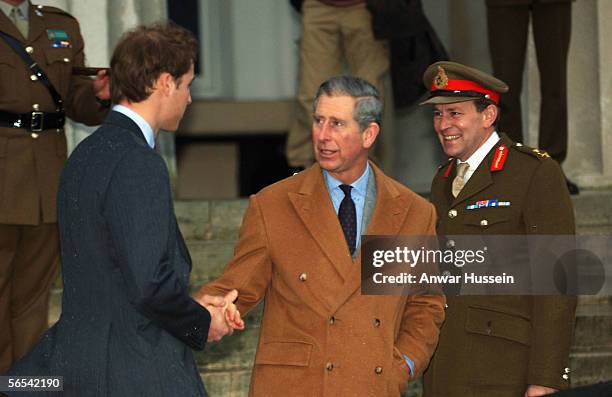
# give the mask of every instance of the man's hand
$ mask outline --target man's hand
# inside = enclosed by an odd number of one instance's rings
[[[535,385],[529,385],[524,395],[524,397],[532,397],[543,396],[557,392],[558,390],[556,389],[543,386]]]
[[[96,97],[101,100],[110,100],[110,79],[107,68],[97,73],[96,78],[93,82],[94,88],[94,92]]]
[[[223,336],[233,333],[234,329],[244,329],[244,322],[241,318],[240,314],[234,303],[238,295],[238,290],[231,290],[225,297],[205,295],[198,297],[197,301],[209,311],[211,315],[211,322],[208,335],[208,341],[217,341],[221,340]]]

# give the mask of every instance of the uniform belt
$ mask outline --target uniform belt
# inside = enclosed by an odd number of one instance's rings
[[[63,128],[65,121],[65,112],[56,112],[52,113],[35,111],[20,114],[0,111],[0,126],[11,128],[22,128],[32,132],[39,132],[48,129],[54,129]]]

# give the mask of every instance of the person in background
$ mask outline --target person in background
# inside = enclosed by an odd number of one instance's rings
[[[88,77],[72,75],[72,67],[84,67],[85,60],[83,39],[76,19],[61,9],[40,5],[36,6],[25,0],[0,0],[0,325],[0,373],[4,373],[17,360],[26,354],[48,327],[49,291],[58,274],[59,254],[56,202],[60,174],[67,156],[64,126],[67,117],[88,125],[100,124],[109,110],[106,102],[110,97],[108,76],[102,70],[94,81]]]

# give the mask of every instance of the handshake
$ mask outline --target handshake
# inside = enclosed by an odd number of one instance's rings
[[[238,290],[232,290],[224,296],[201,295],[194,298],[197,302],[209,311],[211,318],[207,341],[220,341],[224,336],[232,334],[235,329],[244,330],[244,322],[241,318],[240,314],[234,302],[238,296]]]

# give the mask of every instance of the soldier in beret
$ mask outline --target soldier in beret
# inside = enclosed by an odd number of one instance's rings
[[[109,109],[98,101],[110,99],[108,77],[101,71],[96,81],[84,76],[72,76],[73,66],[84,66],[84,45],[77,21],[64,11],[57,8],[32,4],[23,0],[0,0],[0,325],[0,374],[5,372],[13,363],[26,354],[47,328],[49,290],[57,275],[59,260],[59,246],[57,226],[56,201],[60,173],[67,155],[64,125],[66,116],[76,121],[91,125],[100,124]],[[32,60],[24,60],[19,52]]]
[[[440,167],[432,183],[431,198],[438,215],[437,233],[441,235],[573,234],[575,230],[573,212],[563,173],[559,165],[544,152],[511,141],[506,134],[496,132],[500,96],[509,89],[505,83],[481,71],[453,62],[439,62],[429,66],[424,75],[424,83],[431,90],[430,97],[423,103],[432,106],[434,127],[443,149],[449,157],[448,162]],[[425,397],[470,397],[475,396],[518,397],[541,396],[569,386],[569,353],[572,337],[576,301],[575,297],[553,296],[449,296],[445,323],[442,328],[438,347],[425,376]],[[474,209],[470,204],[486,200],[505,204]]]

